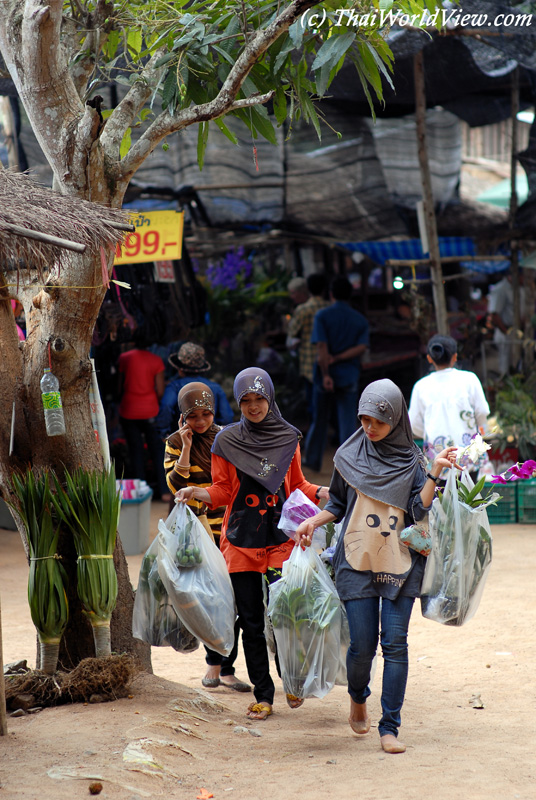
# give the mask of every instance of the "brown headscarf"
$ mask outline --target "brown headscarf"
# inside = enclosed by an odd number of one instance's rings
[[[181,389],[178,395],[178,403],[179,409],[185,423],[189,413],[197,409],[208,409],[213,415],[215,411],[215,401],[212,391],[205,383],[197,382],[190,382]],[[201,434],[193,432],[191,452],[191,462],[207,473],[211,474],[211,450],[214,439],[221,428],[213,423],[205,433]]]

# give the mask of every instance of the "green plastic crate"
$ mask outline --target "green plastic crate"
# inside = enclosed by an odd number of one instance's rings
[[[518,502],[518,522],[523,523],[536,523],[536,479],[529,479],[516,481]]]
[[[517,484],[522,481],[516,481],[508,484],[499,484],[493,487],[502,497],[496,505],[491,505],[487,507],[488,521],[492,524],[501,524],[516,523],[518,520],[518,509]],[[488,488],[488,483],[484,488]],[[536,488],[536,480],[535,482],[535,490]]]

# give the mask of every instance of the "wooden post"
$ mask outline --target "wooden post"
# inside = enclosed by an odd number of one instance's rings
[[[3,658],[2,635],[1,602],[0,605],[0,667],[1,671],[0,676],[0,736],[7,735],[8,731],[7,726],[6,701],[5,688],[5,680],[3,672]]]
[[[426,102],[424,74],[423,52],[419,51],[414,57],[414,74],[417,136],[418,154],[423,194],[423,204],[426,228],[429,246],[430,266],[437,332],[442,335],[448,335],[447,309],[444,288],[437,230],[428,158],[426,132]]]
[[[509,207],[508,225],[511,232],[515,229],[515,218],[518,207],[518,201],[516,181],[517,169],[517,141],[518,125],[517,115],[519,111],[519,74],[517,66],[512,73],[511,98],[511,142],[510,165],[510,179],[511,191]],[[515,331],[519,331],[521,317],[519,283],[519,270],[518,243],[512,239],[510,243],[511,255],[511,271],[514,307],[514,317],[513,326]]]

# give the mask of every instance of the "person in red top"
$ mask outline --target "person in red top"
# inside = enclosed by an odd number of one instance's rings
[[[118,365],[121,384],[119,414],[129,453],[131,477],[145,480],[146,475],[144,449],[144,437],[153,462],[157,480],[156,495],[168,503],[171,497],[167,486],[163,464],[164,456],[164,443],[159,436],[155,424],[159,409],[159,403],[165,388],[164,374],[165,366],[161,358],[145,349],[148,344],[142,329],[137,329],[133,335],[135,348],[120,355]]]
[[[280,577],[283,562],[288,559],[295,543],[278,528],[282,505],[292,491],[299,487],[312,501],[329,498],[328,488],[308,483],[302,472],[299,442],[300,432],[282,418],[274,398],[274,389],[270,376],[262,368],[252,367],[237,374],[234,384],[234,395],[242,414],[240,421],[227,426],[217,434],[212,449],[211,473],[213,485],[206,487],[187,487],[176,493],[176,502],[186,502],[193,497],[204,502],[210,507],[226,506],[220,541],[220,548],[226,561],[234,591],[246,662],[256,701],[248,707],[247,716],[251,719],[265,719],[271,714],[275,689],[269,670],[269,661],[264,630],[264,607],[263,584],[266,576],[269,585]],[[303,701],[287,694],[289,707],[297,708]]]

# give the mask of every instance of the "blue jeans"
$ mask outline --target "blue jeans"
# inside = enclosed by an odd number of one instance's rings
[[[414,602],[414,597],[399,596],[394,602],[382,597],[380,613],[380,597],[374,597],[345,601],[350,633],[350,645],[347,655],[348,692],[355,703],[363,704],[371,693],[369,685],[372,661],[376,652],[381,624],[380,638],[384,662],[381,702],[382,708],[382,717],[378,726],[380,736],[391,734],[396,737],[401,723],[401,710],[404,700],[408,671],[408,652],[407,637],[409,622]]]
[[[322,467],[322,460],[327,440],[328,428],[333,408],[335,405],[338,423],[339,444],[345,442],[355,431],[357,427],[358,381],[350,385],[342,387],[336,387],[333,392],[327,392],[315,383],[313,387],[313,420],[306,437],[305,446],[305,464],[313,470],[320,471]]]

